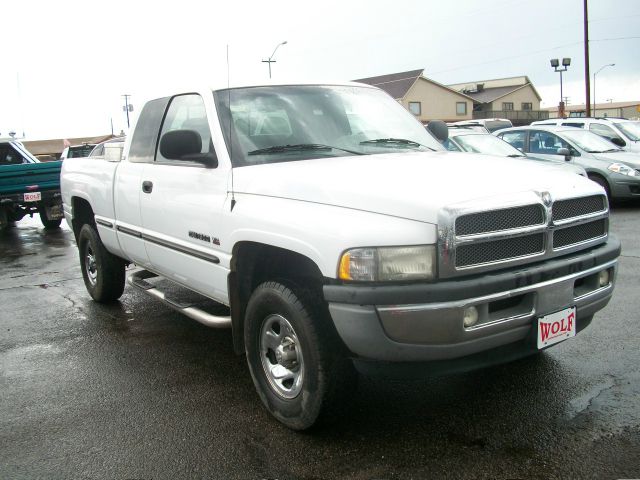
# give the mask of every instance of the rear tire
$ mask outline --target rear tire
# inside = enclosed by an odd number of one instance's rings
[[[299,289],[294,289],[277,282],[265,282],[255,289],[248,303],[244,330],[248,365],[254,384],[263,404],[274,417],[289,428],[296,430],[304,430],[313,426],[320,418],[325,419],[339,407],[343,406],[342,399],[357,386],[357,377],[350,360],[346,357],[341,341],[332,327],[326,306],[316,296]]]
[[[104,303],[116,300],[123,294],[125,283],[125,262],[107,251],[100,239],[99,235],[93,226],[85,224],[81,229],[78,238],[78,242],[81,268],[84,282],[88,292],[95,301]]]
[[[62,220],[63,219],[49,220],[47,217],[46,212],[44,209],[39,211],[39,215],[42,223],[45,229],[49,230],[51,229],[55,229],[60,227]]]

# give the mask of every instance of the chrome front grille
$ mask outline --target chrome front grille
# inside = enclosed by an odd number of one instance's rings
[[[439,276],[443,278],[501,268],[542,260],[592,246],[606,240],[608,229],[608,203],[604,195],[589,195],[577,198],[563,199],[553,202],[549,193],[526,192],[520,195],[518,203],[505,208],[493,208],[473,202],[441,211],[438,225],[439,245]]]
[[[455,224],[456,235],[461,236],[500,231],[530,226],[543,224],[545,219],[544,214],[544,210],[542,205],[528,205],[524,206],[510,208],[464,215],[457,218]]]
[[[606,221],[603,219],[580,224],[555,230],[553,237],[553,248],[556,249],[578,244],[592,239],[596,239],[605,236],[607,232],[606,227]]]
[[[537,233],[535,234],[480,243],[472,243],[460,246],[457,250],[456,255],[456,267],[466,267],[500,261],[530,256],[544,252],[545,244],[545,237],[543,233]]]
[[[581,216],[591,214],[597,212],[602,212],[606,210],[606,201],[604,195],[595,195],[592,196],[574,199],[561,200],[554,202],[552,209],[552,213],[554,221],[557,221]]]

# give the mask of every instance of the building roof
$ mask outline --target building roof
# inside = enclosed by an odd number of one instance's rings
[[[385,91],[395,99],[403,99],[418,78],[422,76],[423,69],[409,71],[353,80],[356,82],[364,83],[370,85],[375,86]]]
[[[541,97],[527,76],[518,76],[496,79],[468,82],[448,85],[448,87],[461,92],[471,97],[478,103],[490,103],[517,90],[530,86],[539,101]]]
[[[50,139],[48,140],[26,141],[22,142],[27,150],[34,155],[50,155],[54,154],[57,155],[61,154],[65,147],[64,143],[65,139]],[[66,139],[71,145],[80,145],[86,143],[95,144],[100,143],[115,137],[115,135],[110,134],[92,137],[79,137]]]
[[[522,86],[509,86],[505,87],[489,88],[478,91],[468,91],[464,93],[474,99],[474,101],[481,103],[490,103],[512,92],[522,88]]]
[[[602,110],[618,108],[633,107],[640,105],[640,101],[625,101],[621,102],[614,102],[596,103],[596,110]],[[579,104],[577,105],[566,105],[564,110],[586,110],[586,104]],[[552,107],[548,107],[542,108],[542,110],[551,111],[557,111],[559,106],[554,106]]]
[[[527,76],[517,76],[513,77],[508,77],[495,79],[477,80],[447,85],[451,88],[458,90],[466,88],[474,88],[478,84],[483,84],[487,88],[493,88],[511,86],[522,86],[532,82],[530,80]]]

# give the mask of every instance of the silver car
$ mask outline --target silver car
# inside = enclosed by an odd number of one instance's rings
[[[464,127],[457,127],[449,126],[449,136],[442,144],[450,151],[456,151],[476,153],[507,157],[522,160],[537,160],[553,166],[558,169],[575,173],[586,177],[587,173],[583,167],[569,162],[561,164],[548,159],[526,155],[506,142],[489,133],[483,132],[477,130]]]
[[[635,198],[640,198],[640,154],[624,151],[609,141],[589,131],[572,127],[536,126],[518,127],[500,130],[494,134],[529,155],[553,160],[559,163],[571,162],[584,167],[590,179],[601,185],[605,190],[610,198],[624,200]]]

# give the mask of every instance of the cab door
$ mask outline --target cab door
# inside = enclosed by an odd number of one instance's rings
[[[173,97],[169,104],[161,128],[154,161],[145,165],[140,181],[142,223],[144,228],[143,235],[146,251],[153,271],[224,303],[228,302],[226,285],[228,269],[220,243],[223,208],[227,199],[227,182],[230,168],[218,165],[205,106],[203,99],[197,94],[187,94]],[[192,141],[199,139],[200,149],[189,154],[180,156],[175,152],[184,146],[184,141]],[[165,141],[170,138],[174,139],[172,144]]]

